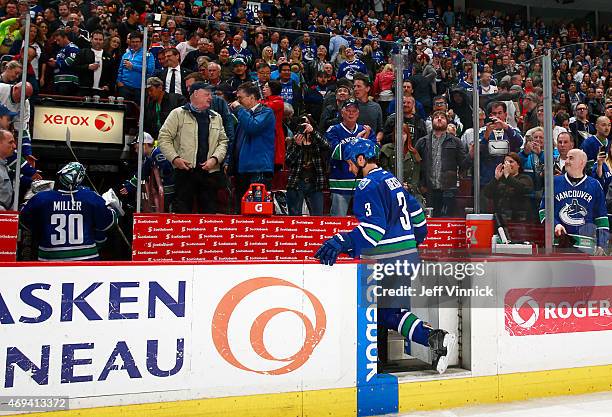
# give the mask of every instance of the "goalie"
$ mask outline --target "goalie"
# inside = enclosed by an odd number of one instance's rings
[[[35,194],[24,206],[20,214],[20,221],[32,233],[34,238],[38,243],[38,261],[68,261],[95,260],[99,259],[99,246],[104,242],[107,231],[116,224],[118,215],[123,213],[116,197],[105,195],[106,199],[85,187],[79,187],[85,176],[85,168],[79,162],[70,162],[57,173],[59,185],[55,190],[45,191]]]

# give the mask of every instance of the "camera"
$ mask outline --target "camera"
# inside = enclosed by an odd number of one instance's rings
[[[296,129],[294,134],[296,135],[301,134],[299,135],[304,135],[305,133],[305,124],[299,124]]]

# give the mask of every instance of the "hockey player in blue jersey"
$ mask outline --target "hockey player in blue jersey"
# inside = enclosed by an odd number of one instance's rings
[[[406,260],[414,265],[420,263],[417,245],[423,241],[427,233],[425,216],[418,202],[402,186],[399,180],[390,173],[379,168],[376,161],[378,150],[376,144],[369,140],[361,138],[356,138],[343,146],[343,159],[347,161],[350,171],[358,178],[362,178],[355,192],[353,211],[360,224],[350,232],[337,234],[323,243],[315,255],[322,264],[333,265],[342,252],[356,258],[376,259],[378,263],[392,264],[397,260]],[[389,329],[395,330],[410,340],[425,346],[429,346],[432,354],[432,366],[440,373],[445,372],[456,343],[456,336],[441,329],[434,330],[425,325],[415,314],[400,308],[378,308],[378,321]],[[409,305],[409,300],[405,298],[404,303]]]
[[[169,160],[168,161],[158,147],[154,146],[154,138],[148,133],[143,131],[143,156],[145,157],[142,167],[142,180],[148,180],[154,167],[158,168],[163,188],[164,196],[164,212],[169,213],[175,192],[175,187],[174,168]],[[131,179],[124,181],[123,186],[118,192],[123,196],[128,197],[130,201],[135,200],[137,188],[138,177],[136,172]],[[132,145],[134,152],[138,155],[138,138],[129,144]]]
[[[584,169],[587,163],[587,155],[583,150],[573,149],[568,152],[565,164],[565,175],[554,176],[554,213],[555,235],[557,243],[567,235],[573,240],[573,247],[580,251],[599,256],[605,255],[605,250],[608,246],[609,234],[609,223],[604,192],[600,183],[595,179],[584,174]],[[545,219],[544,198],[540,207],[540,219],[543,223]]]
[[[116,223],[117,215],[114,209],[107,206],[105,200],[98,194],[86,188],[79,187],[85,176],[85,169],[79,162],[71,162],[62,168],[58,173],[59,186],[57,190],[45,191],[34,195],[32,199],[27,202],[20,214],[20,222],[31,231],[38,244],[38,261],[64,261],[95,260],[99,258],[97,243],[104,239],[105,232]]]

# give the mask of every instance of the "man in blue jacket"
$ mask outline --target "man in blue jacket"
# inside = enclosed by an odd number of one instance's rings
[[[122,57],[118,71],[117,82],[117,95],[138,103],[140,102],[140,95],[143,59],[142,61],[143,35],[139,32],[132,32],[129,37],[129,48]],[[155,68],[154,56],[147,52],[146,67],[146,76],[151,76]]]
[[[251,82],[240,84],[237,91],[237,100],[230,104],[230,108],[238,120],[238,124],[234,142],[230,144],[227,165],[233,169],[236,176],[236,198],[238,202],[252,183],[262,183],[270,191],[274,167],[275,119],[273,111],[259,102],[259,88]]]

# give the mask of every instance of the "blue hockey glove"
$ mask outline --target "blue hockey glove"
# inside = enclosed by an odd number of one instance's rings
[[[349,253],[352,249],[352,242],[348,235],[349,234],[336,234],[331,238],[324,242],[315,254],[315,258],[319,259],[321,264],[332,266],[336,261],[340,253]]]

